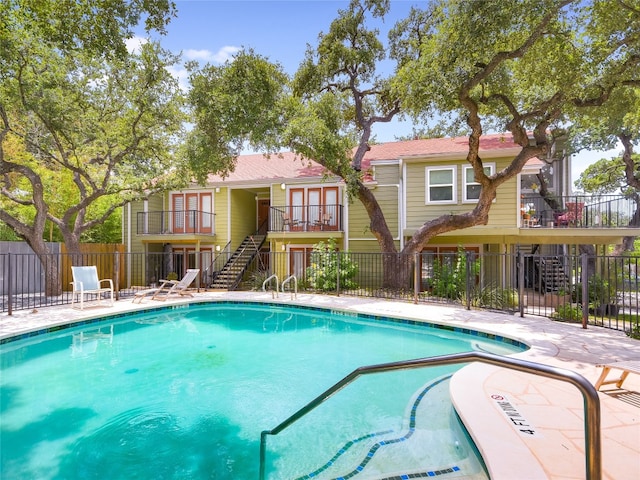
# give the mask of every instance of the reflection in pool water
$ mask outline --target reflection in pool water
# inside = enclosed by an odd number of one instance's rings
[[[1,478],[77,479],[96,478],[180,478],[253,479],[258,477],[260,431],[272,428],[358,366],[480,349],[502,354],[520,351],[522,346],[434,328],[308,308],[228,302],[191,305],[127,315],[1,345]],[[320,470],[318,478],[332,478],[353,470],[373,445],[406,434],[411,418],[417,419],[414,442],[400,442],[392,448],[378,449],[366,469],[394,467],[390,459],[429,463],[420,470],[458,465],[478,470],[478,463],[468,460],[471,448],[460,446],[464,436],[456,425],[444,382],[421,400],[412,418],[416,396],[427,386],[439,384],[456,367],[439,367],[374,375],[353,384],[280,436],[270,439],[267,470],[276,478],[296,478]],[[343,445],[366,436],[336,462],[343,470],[325,467]],[[414,450],[419,444],[429,455]]]

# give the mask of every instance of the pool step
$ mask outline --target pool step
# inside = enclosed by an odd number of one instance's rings
[[[448,396],[449,375],[422,387],[414,394],[406,409],[404,428],[400,431],[390,431],[365,434],[337,447],[336,453],[317,469],[296,480],[351,479],[362,479],[393,480],[405,478],[463,478],[475,480],[488,480],[489,478],[474,453],[466,445],[463,432],[454,416],[449,402],[441,400],[443,395]]]

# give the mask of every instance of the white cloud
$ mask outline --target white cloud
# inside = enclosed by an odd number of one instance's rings
[[[182,52],[185,59],[190,60],[218,63],[221,64],[230,59],[234,53],[238,52],[241,48],[232,46],[224,46],[215,53],[205,49],[205,50],[188,49]]]
[[[236,52],[240,51],[240,48],[232,46],[224,46],[214,55],[214,60],[219,63],[223,63],[231,58]]]
[[[189,80],[188,82],[189,72],[181,65],[173,65],[167,67],[167,71],[175,78],[177,79],[181,89],[184,91],[187,91],[189,87]]]
[[[149,42],[147,39],[142,37],[135,36],[125,40],[126,47],[130,54],[136,54],[140,53],[142,44],[143,45]]]

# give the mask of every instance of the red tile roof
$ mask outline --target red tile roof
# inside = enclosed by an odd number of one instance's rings
[[[302,159],[291,152],[283,152],[278,154],[274,154],[267,158],[262,154],[241,155],[237,159],[235,170],[224,179],[218,175],[209,175],[209,183],[258,183],[262,181],[269,183],[273,181],[302,179],[321,178],[326,170],[315,161]],[[403,157],[436,155],[441,154],[459,154],[462,159],[468,151],[468,137],[425,139],[393,142],[371,145],[371,149],[367,152],[364,158],[362,168],[367,169],[371,161],[382,160],[396,160]],[[481,136],[480,152],[498,151],[519,147],[513,142],[510,134],[494,134]]]

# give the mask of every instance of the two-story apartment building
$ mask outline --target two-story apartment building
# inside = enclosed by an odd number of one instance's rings
[[[173,264],[168,266],[148,265],[146,278],[130,280],[136,284],[153,282],[159,271],[174,271],[181,275],[184,269],[196,267],[203,271],[203,285],[214,285],[214,277],[218,276],[218,287],[230,286],[233,282],[218,275],[235,252],[235,263],[248,261],[256,250],[287,253],[286,274],[302,274],[314,243],[333,237],[341,250],[356,252],[379,252],[378,243],[369,230],[369,218],[358,200],[349,201],[343,180],[327,174],[323,167],[312,160],[301,159],[288,152],[266,158],[261,154],[239,156],[235,170],[228,177],[210,176],[206,186],[192,186],[128,206],[124,212],[124,242],[129,252],[172,253]],[[624,223],[630,208],[621,197],[597,198],[571,195],[569,160],[561,157],[546,161],[531,159],[519,176],[500,186],[487,224],[447,233],[432,239],[424,250],[436,254],[457,250],[461,246],[480,255],[490,252],[511,253],[518,251],[553,253],[577,244],[607,245],[619,243],[624,235],[632,234]],[[460,213],[470,210],[479,197],[479,185],[474,181],[472,168],[466,161],[468,137],[458,137],[394,142],[372,145],[363,162],[367,183],[380,203],[399,249],[424,222],[446,213]],[[480,152],[487,172],[491,174],[506,167],[520,150],[508,135],[497,134],[482,136]],[[545,201],[535,190],[536,176],[543,169],[553,201]],[[505,276],[514,269],[505,265]]]

